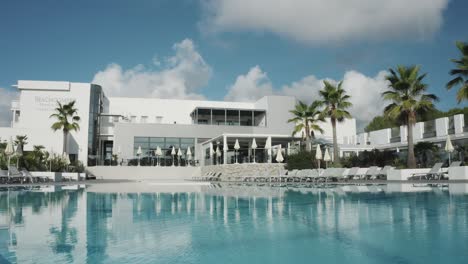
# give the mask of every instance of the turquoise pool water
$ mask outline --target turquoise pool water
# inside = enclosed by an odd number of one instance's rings
[[[0,263],[360,263],[468,263],[468,185],[436,187],[404,185],[356,186],[337,186],[326,188],[247,186],[205,186],[196,191],[143,193],[113,193],[107,188],[101,192],[91,188],[71,187],[28,188],[0,190]]]

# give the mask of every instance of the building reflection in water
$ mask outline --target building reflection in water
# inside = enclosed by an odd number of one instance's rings
[[[421,185],[373,185],[325,186],[321,188],[268,186],[218,185],[205,186],[200,192],[142,193],[109,193],[89,192],[79,187],[69,190],[58,187],[54,189],[35,188],[9,189],[0,190],[0,262],[21,263],[35,261],[39,263],[59,262],[64,263],[111,263],[115,262],[130,263],[152,259],[157,259],[162,263],[173,261],[175,255],[180,262],[208,262],[217,255],[204,250],[210,248],[228,257],[230,253],[220,248],[236,247],[247,251],[250,244],[262,243],[270,246],[269,251],[281,246],[280,241],[314,238],[316,242],[333,247],[357,248],[371,252],[370,256],[379,252],[378,258],[392,258],[382,252],[398,251],[403,256],[419,253],[430,248],[440,248],[450,252],[468,248],[468,240],[456,240],[463,234],[468,234],[468,185],[435,186]],[[409,245],[415,237],[424,241],[425,245],[415,248]],[[447,249],[440,241],[455,240],[459,242]],[[405,241],[406,245],[388,244],[388,241]],[[375,232],[386,238],[380,240]]]

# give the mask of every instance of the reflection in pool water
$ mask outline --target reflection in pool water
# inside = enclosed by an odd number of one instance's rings
[[[331,186],[324,188],[219,185],[207,186],[196,192],[150,193],[115,193],[92,191],[96,189],[62,187],[9,189],[0,190],[0,263],[254,263],[337,263],[466,263],[468,241],[468,185],[458,184],[447,186],[407,185],[397,185]]]

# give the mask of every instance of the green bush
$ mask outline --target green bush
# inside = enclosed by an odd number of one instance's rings
[[[286,167],[288,170],[299,169],[310,169],[317,168],[317,163],[315,159],[315,151],[310,152],[306,151],[301,151],[297,153],[289,155],[287,158]]]

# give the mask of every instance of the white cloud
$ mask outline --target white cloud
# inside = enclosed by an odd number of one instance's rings
[[[307,76],[296,82],[283,86],[279,89],[274,89],[272,83],[264,71],[262,71],[259,66],[255,66],[245,75],[240,75],[234,84],[229,89],[225,100],[242,101],[253,101],[265,95],[269,95],[273,94],[294,96],[300,100],[309,103],[320,99],[319,92],[323,87],[323,81],[327,80],[333,83],[338,81],[331,79],[320,79],[313,75]],[[365,125],[376,115],[381,113],[385,105],[381,97],[381,93],[386,89],[388,83],[385,79],[386,71],[379,72],[376,76],[370,77],[356,71],[347,71],[343,77],[343,87],[351,97],[350,101],[354,104],[350,110],[351,114],[357,119],[358,127]]]
[[[4,88],[0,88],[0,127],[9,127],[12,119],[12,115],[10,110],[11,106],[11,101],[17,99],[18,97],[18,93]]]
[[[307,43],[327,43],[331,41],[342,41],[366,38],[371,39],[390,39],[396,37],[408,36],[414,38],[425,38],[431,35],[441,27],[443,20],[443,12],[448,4],[449,0],[390,0],[301,0],[201,0],[204,8],[204,17],[200,24],[202,31],[211,32],[217,32],[241,30],[266,31]]]
[[[254,66],[256,67],[252,67],[246,75],[239,75],[236,79],[235,83],[230,87],[226,96],[225,97],[225,101],[254,101],[262,96],[269,95],[273,93],[273,88],[271,83],[266,73],[261,70],[259,66]]]
[[[212,73],[211,67],[207,64],[199,53],[190,39],[186,39],[173,45],[174,55],[166,59],[163,63],[156,57],[153,58],[153,63],[158,69],[149,68],[142,65],[138,65],[129,69],[124,69],[119,65],[114,63],[107,66],[107,68],[95,74],[92,83],[101,84],[107,96],[117,96],[144,97],[148,96],[162,98],[197,99],[201,99],[204,97],[197,92],[198,89],[206,85],[211,77]]]

